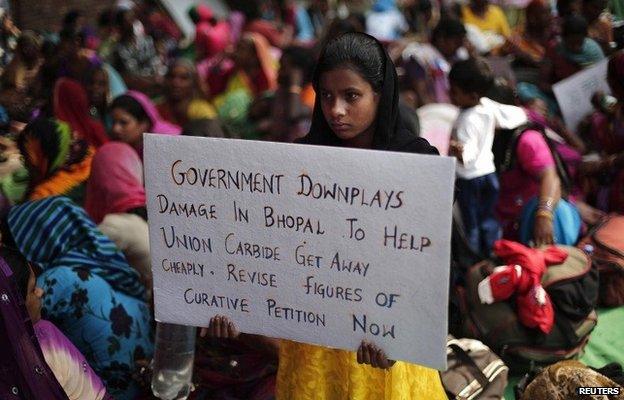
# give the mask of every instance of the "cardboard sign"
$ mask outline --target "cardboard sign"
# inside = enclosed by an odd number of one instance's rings
[[[145,135],[144,151],[156,317],[158,321],[207,327],[212,316],[226,315],[244,332],[356,351],[363,339],[372,341],[385,351],[389,358],[445,369],[450,258],[451,214],[456,161],[445,157],[225,139]]]
[[[567,128],[573,132],[577,132],[578,126],[582,119],[593,111],[593,107],[591,103],[591,98],[594,93],[598,91],[602,91],[606,93],[610,93],[610,89],[606,79],[607,75],[608,58],[592,66],[569,77],[553,85],[552,88],[562,113]]]

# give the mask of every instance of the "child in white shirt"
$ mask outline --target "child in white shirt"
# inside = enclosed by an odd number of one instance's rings
[[[455,64],[449,75],[451,101],[460,108],[460,113],[454,125],[450,149],[451,155],[458,157],[457,175],[458,201],[461,211],[467,239],[470,246],[475,252],[489,257],[493,243],[500,237],[500,227],[494,213],[499,191],[499,185],[492,151],[495,129],[514,129],[528,122],[526,114],[522,108],[498,103],[483,96],[493,86],[493,78],[488,66],[482,60],[470,59]]]

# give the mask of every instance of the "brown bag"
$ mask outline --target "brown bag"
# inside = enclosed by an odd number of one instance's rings
[[[497,400],[502,398],[507,384],[508,368],[499,357],[480,341],[472,339],[456,339],[450,335],[447,344],[447,357],[448,369],[441,373],[441,379],[447,395],[450,400]]]
[[[565,360],[549,366],[540,372],[528,385],[519,399],[524,400],[555,400],[564,398],[567,399],[594,399],[598,398],[608,400],[624,400],[624,389],[610,379],[596,371],[575,360]],[[577,389],[582,388],[610,388],[609,395],[597,396],[579,394]]]
[[[577,316],[573,319],[559,308],[555,310],[555,326],[547,336],[520,324],[512,302],[502,301],[491,304],[482,304],[478,296],[478,285],[496,266],[489,261],[484,261],[474,265],[468,272],[466,279],[466,288],[458,290],[464,322],[462,336],[477,338],[482,341],[505,360],[508,367],[517,371],[526,370],[533,364],[550,364],[559,360],[580,357],[592,331],[596,324],[597,318],[594,308],[596,299],[589,299],[589,307],[583,307],[586,311],[586,315]],[[589,259],[580,249],[568,246],[556,245],[568,253],[568,257],[563,264],[550,266],[542,278],[542,286],[551,296],[551,300],[556,301],[553,295],[559,289],[584,282],[593,285],[579,285],[584,288],[595,287],[598,280],[596,271]],[[576,296],[565,297],[570,303],[580,305],[587,293],[583,292]]]
[[[600,224],[593,228],[591,232],[579,243],[578,247],[585,250],[591,254],[592,263],[599,269],[600,277],[599,304],[610,307],[624,305],[624,216],[616,214],[611,214],[604,219]]]

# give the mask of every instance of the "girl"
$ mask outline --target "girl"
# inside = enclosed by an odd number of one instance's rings
[[[142,159],[143,139],[143,133],[147,132],[152,133],[175,135],[181,134],[181,128],[164,120],[159,113],[156,107],[146,95],[140,92],[134,91],[128,91],[126,94],[118,97],[114,100],[111,106],[111,112],[113,120],[113,126],[112,133],[115,138],[134,147]]]
[[[437,150],[424,139],[417,137],[400,123],[397,76],[394,65],[380,43],[371,36],[360,33],[347,33],[329,41],[322,52],[314,75],[313,82],[317,94],[311,129],[304,142],[311,144],[408,152],[426,154],[438,154]],[[383,351],[374,344],[362,342],[357,353],[283,340],[279,343],[279,365],[276,390],[277,399],[424,399],[446,399],[437,371],[407,363],[388,360]],[[211,337],[231,337],[237,335],[236,327],[226,318],[216,316],[206,330]]]

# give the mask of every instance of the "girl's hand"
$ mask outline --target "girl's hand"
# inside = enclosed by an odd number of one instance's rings
[[[240,333],[234,323],[227,318],[229,317],[217,315],[211,319],[208,328],[202,328],[200,332],[200,337],[205,337],[223,339],[234,339],[238,338]]]
[[[393,366],[395,362],[394,360],[390,360],[386,357],[385,352],[373,344],[365,341],[363,341],[357,351],[357,359],[358,363],[363,364],[368,364],[376,368],[384,369],[388,369]]]

